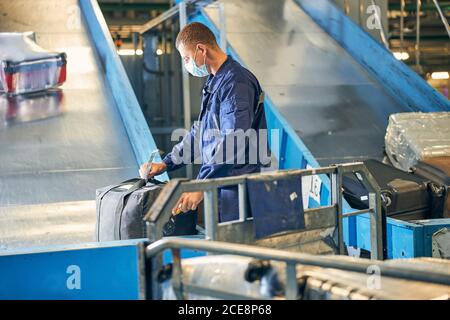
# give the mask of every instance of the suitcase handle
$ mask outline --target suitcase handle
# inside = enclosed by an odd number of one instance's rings
[[[160,181],[154,178],[146,179],[137,178],[134,178],[127,180],[120,183],[119,185],[115,186],[116,187],[125,185],[130,184],[132,184],[132,186],[129,190],[134,189],[134,190],[138,189],[147,184],[150,183],[157,185],[166,184],[166,182],[162,181]]]

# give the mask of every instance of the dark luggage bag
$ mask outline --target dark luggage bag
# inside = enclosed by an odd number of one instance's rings
[[[136,178],[125,181],[117,185],[113,185],[96,190],[96,206],[97,216],[95,237],[97,241],[106,241],[130,239],[147,238],[144,217],[159,194],[164,183],[154,179],[148,180]],[[179,214],[171,218],[166,224],[163,231],[163,236],[172,236],[191,235],[196,234],[196,230],[197,212],[188,212]]]
[[[412,168],[414,174],[430,181],[429,187],[431,196],[430,217],[433,218],[450,218],[450,157],[438,157],[434,158],[431,158],[420,161]]]
[[[383,210],[386,216],[402,220],[413,220],[428,219],[430,211],[430,195],[428,191],[428,184],[429,180],[423,178],[400,170],[375,160],[366,160],[364,163],[369,171],[377,182],[381,189],[382,203]],[[361,183],[359,175],[345,175],[343,178],[343,194],[350,206],[356,209],[365,209],[369,207],[368,192]]]

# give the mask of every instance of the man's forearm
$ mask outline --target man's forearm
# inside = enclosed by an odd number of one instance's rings
[[[164,157],[162,161],[166,164],[167,168],[166,171],[168,172],[176,170],[181,168],[185,166],[187,164],[183,163],[175,164],[172,159],[172,153],[169,153]]]

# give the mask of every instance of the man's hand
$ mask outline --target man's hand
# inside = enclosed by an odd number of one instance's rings
[[[142,164],[139,170],[140,177],[144,179],[148,179],[152,178],[157,175],[161,174],[165,172],[167,168],[166,164],[162,162],[163,163],[148,163]],[[149,166],[151,166],[151,169],[146,176],[147,171]]]
[[[176,215],[174,214],[180,213],[180,211],[185,212],[197,209],[198,205],[202,202],[203,198],[203,192],[187,192],[182,194],[182,195],[172,210],[172,214]]]

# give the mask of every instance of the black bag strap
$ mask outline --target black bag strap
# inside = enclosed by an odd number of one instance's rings
[[[118,205],[115,212],[115,228],[114,232],[116,238],[120,237],[120,221],[123,209],[125,204],[124,203],[125,198],[130,194],[144,186],[150,183],[156,185],[166,184],[166,182],[157,180],[153,178],[147,179],[136,178],[132,178],[122,182],[116,185],[112,185],[104,191],[97,197],[98,201],[98,206],[97,225],[100,226],[100,221],[101,213],[101,204],[104,196],[112,190],[128,184],[133,184],[127,191],[123,193],[119,199]],[[101,240],[100,239],[100,227],[99,227],[97,231],[97,241]]]
[[[112,190],[121,186],[131,183],[138,183],[138,181],[143,179],[136,178],[135,178],[124,181],[117,185],[113,185],[108,188],[100,194],[97,198],[98,204],[97,225],[100,226],[101,220],[100,222],[101,216],[101,204],[104,197],[104,196]],[[97,234],[97,241],[101,240],[100,239],[100,227],[98,227]]]
[[[115,238],[119,240],[121,235],[120,229],[121,225],[122,214],[125,204],[125,199],[131,194],[141,188],[150,183],[157,185],[165,184],[167,183],[154,179],[155,178],[146,179],[134,178],[136,179],[131,179],[123,182],[119,185],[115,187],[117,187],[131,183],[133,184],[127,191],[122,194],[118,202],[115,213],[115,231],[114,229]]]
[[[126,181],[132,182],[134,181],[133,185],[125,192],[120,196],[117,207],[116,206],[115,216],[114,233],[115,239],[119,240],[120,238],[120,232],[121,222],[122,212],[124,208],[125,204],[125,198],[129,196],[132,193],[141,188],[146,184],[146,180],[144,179],[131,179]],[[124,182],[124,183],[120,184],[123,185],[128,184]]]

